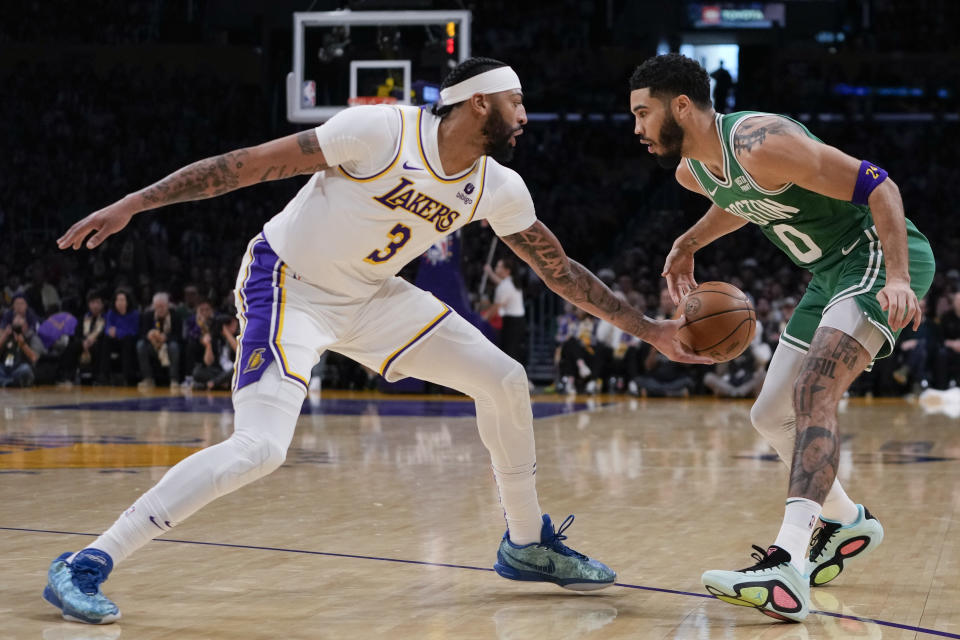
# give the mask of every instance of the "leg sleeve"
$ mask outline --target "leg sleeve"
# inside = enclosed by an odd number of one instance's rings
[[[396,369],[403,374],[456,389],[474,398],[480,437],[490,454],[511,540],[519,544],[539,541],[541,514],[535,486],[536,459],[531,407],[527,378],[523,367],[496,347],[475,328],[455,313],[447,318],[438,329],[395,364]]]

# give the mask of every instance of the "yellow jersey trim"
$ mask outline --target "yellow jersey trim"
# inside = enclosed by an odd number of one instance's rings
[[[384,360],[379,370],[380,375],[385,377],[386,371],[392,362],[404,351],[410,347],[420,339],[425,334],[433,328],[445,317],[451,313],[450,308],[442,301],[443,311],[430,321],[409,340],[394,351]]]
[[[289,376],[294,378],[306,386],[309,386],[308,381],[293,371],[288,364],[283,348],[280,342],[282,334],[283,328],[286,299],[286,292],[284,287],[287,265],[281,264],[278,284],[280,292],[280,300],[277,329],[274,339],[274,343],[280,357],[284,372]]]

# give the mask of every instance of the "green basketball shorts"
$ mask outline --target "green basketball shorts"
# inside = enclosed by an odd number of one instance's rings
[[[819,271],[815,274],[781,336],[780,343],[806,353],[826,310],[841,300],[852,298],[867,316],[870,322],[882,332],[887,341],[876,357],[881,358],[891,355],[899,332],[890,328],[886,311],[882,310],[876,296],[886,283],[886,272],[882,249],[875,227],[864,229],[864,236],[849,252],[842,261],[830,268]],[[934,278],[935,262],[931,248],[926,238],[908,220],[907,227],[911,287],[920,300],[927,292]]]

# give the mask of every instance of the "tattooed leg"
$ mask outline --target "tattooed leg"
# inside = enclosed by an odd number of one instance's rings
[[[839,440],[837,424],[837,406],[844,392],[869,363],[872,357],[854,338],[841,331],[828,327],[820,327],[815,334],[794,387],[794,405],[797,422],[797,432],[790,477],[789,496],[806,498],[822,505],[836,477],[839,457]]]

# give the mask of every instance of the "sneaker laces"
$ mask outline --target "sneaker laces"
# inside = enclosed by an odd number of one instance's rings
[[[823,552],[832,537],[842,526],[838,523],[834,523],[821,520],[822,525],[815,530],[811,538],[811,545],[809,557],[810,561],[815,562]]]
[[[572,513],[563,521],[558,529],[552,533],[552,537],[546,540],[541,540],[538,546],[547,548],[563,555],[569,556],[589,561],[588,557],[568,547],[561,542],[568,538],[563,533],[574,522],[574,516]]]
[[[95,595],[99,593],[99,586],[104,580],[102,572],[99,568],[93,566],[85,567],[78,567],[71,565],[72,575],[72,579],[74,583],[81,592],[88,595]]]
[[[760,571],[780,565],[784,562],[783,558],[777,557],[776,553],[772,554],[768,551],[756,545],[752,545],[752,549],[756,550],[749,555],[758,562],[755,565],[739,570],[740,572],[755,571]]]

